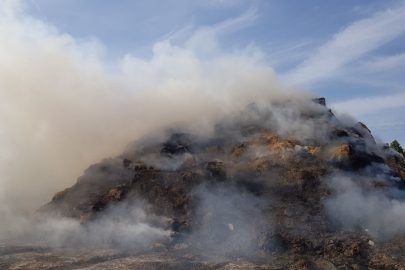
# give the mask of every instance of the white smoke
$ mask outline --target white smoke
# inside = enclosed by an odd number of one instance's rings
[[[194,196],[198,202],[198,206],[196,210],[196,218],[200,226],[192,232],[191,239],[193,241],[203,248],[205,253],[220,255],[238,254],[240,256],[249,257],[257,248],[257,243],[260,233],[260,228],[264,224],[268,225],[270,221],[263,217],[261,210],[264,207],[269,205],[270,203],[245,191],[224,185],[213,187],[203,185],[196,188]]]
[[[287,99],[296,93],[277,84],[273,70],[262,62],[263,55],[258,48],[252,46],[229,53],[223,53],[218,46],[213,54],[200,56],[198,44],[191,46],[176,46],[167,41],[158,42],[152,46],[153,55],[150,59],[144,60],[128,54],[120,60],[119,71],[113,75],[106,71],[109,67],[104,62],[105,47],[96,38],[78,39],[58,30],[55,26],[27,15],[22,4],[18,1],[1,0],[0,5],[0,96],[2,102],[0,109],[0,186],[5,190],[0,201],[16,208],[31,210],[48,201],[55,192],[73,184],[86,167],[102,158],[120,154],[127,143],[156,128],[180,121],[197,122],[210,122],[224,113],[257,100]],[[212,44],[217,44],[216,34],[205,37],[213,39]],[[233,21],[227,21],[221,29]]]
[[[401,236],[405,235],[405,203],[403,200],[405,193],[394,186],[400,179],[393,176],[393,171],[386,165],[374,164],[365,168],[363,172],[339,174],[332,177],[328,182],[334,193],[326,200],[325,204],[328,215],[335,221],[339,223],[345,228],[358,229],[365,231],[373,237],[381,239],[389,239],[397,236]]]
[[[134,249],[143,247],[157,241],[163,241],[168,240],[171,232],[167,227],[168,219],[145,213],[143,209],[145,205],[141,202],[131,202],[131,204],[112,205],[104,212],[102,216],[86,224],[82,224],[79,220],[71,218],[61,217],[56,215],[36,214],[31,216],[21,215],[3,209],[0,224],[0,241],[7,243],[19,242],[28,243],[43,243],[51,247],[103,247],[126,248]]]

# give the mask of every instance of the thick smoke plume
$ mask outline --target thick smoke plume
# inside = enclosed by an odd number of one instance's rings
[[[78,40],[49,24],[26,15],[20,2],[0,0],[0,125],[0,217],[0,240],[42,241],[51,246],[100,246],[132,248],[167,240],[176,248],[176,241],[196,244],[205,253],[248,256],[259,250],[268,252],[315,247],[312,243],[302,241],[292,233],[313,232],[324,226],[319,221],[369,233],[372,237],[384,239],[405,235],[405,206],[397,172],[385,165],[394,153],[375,140],[365,126],[349,117],[336,116],[326,107],[323,99],[313,100],[313,94],[280,86],[272,69],[263,63],[261,51],[253,46],[223,54],[217,44],[215,28],[208,27],[196,32],[183,47],[164,41],[153,44],[151,58],[145,60],[129,54],[121,58],[114,74],[105,62],[106,49],[101,42],[93,38]],[[23,215],[18,213],[37,209],[61,189],[41,214]],[[59,212],[60,216],[44,216],[47,210]],[[206,43],[217,48],[204,48]],[[289,234],[279,228],[290,229]],[[86,170],[89,165],[100,161]]]
[[[96,38],[76,39],[66,33],[62,33],[52,25],[24,14],[24,5],[18,1],[0,1],[0,98],[2,102],[0,109],[0,168],[1,172],[0,187],[2,204],[6,203],[20,210],[32,210],[44,203],[57,191],[72,184],[88,165],[97,162],[102,158],[119,154],[127,143],[154,129],[177,122],[206,123],[235,108],[240,108],[253,101],[262,100],[287,99],[297,93],[279,86],[276,82],[273,70],[262,63],[260,50],[252,46],[230,53],[221,53],[219,47],[213,54],[200,57],[196,45],[176,46],[165,40],[152,46],[153,56],[146,60],[127,54],[119,62],[119,71],[111,74],[105,70],[112,69],[103,62],[108,51]],[[210,32],[207,38],[215,39],[215,30],[208,27],[202,32],[197,31],[194,36]]]

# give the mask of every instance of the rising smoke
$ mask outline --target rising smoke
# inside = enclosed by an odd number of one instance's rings
[[[119,155],[129,142],[162,127],[185,122],[192,123],[193,133],[210,134],[214,131],[214,123],[228,114],[221,127],[233,126],[233,120],[251,122],[264,120],[255,113],[240,116],[235,111],[253,102],[262,101],[247,108],[270,115],[263,126],[270,128],[282,138],[293,135],[307,147],[315,144],[330,145],[337,143],[327,136],[338,126],[355,126],[355,120],[343,117],[331,126],[319,124],[333,119],[312,119],[311,114],[328,114],[327,108],[311,102],[312,94],[283,87],[277,84],[273,70],[262,62],[262,55],[259,49],[252,46],[225,55],[217,46],[215,53],[201,56],[200,51],[208,52],[192,41],[209,31],[209,45],[217,44],[215,29],[206,28],[192,36],[185,46],[176,46],[167,41],[158,42],[152,46],[153,55],[148,61],[126,54],[120,61],[118,74],[109,74],[104,59],[106,48],[96,39],[78,40],[49,24],[26,15],[21,3],[13,1],[0,1],[0,97],[3,103],[0,109],[0,171],[0,214],[4,217],[0,235],[32,241],[42,240],[54,246],[74,244],[107,245],[114,244],[125,247],[166,239],[170,234],[165,218],[146,214],[142,203],[138,202],[109,208],[101,218],[87,228],[74,219],[49,217],[35,220],[14,213],[36,209],[50,199],[55,192],[73,184],[88,166],[104,158]],[[387,191],[371,190],[370,185],[377,180],[390,186],[394,182],[389,169],[374,165],[356,173],[335,176],[327,183],[336,192],[325,202],[328,215],[342,226],[367,229],[372,236],[390,237],[404,234],[404,204],[400,200],[402,193],[394,187]],[[250,221],[268,222],[260,218],[263,201],[250,194],[230,189],[209,190],[200,186],[195,195],[200,204],[196,211],[197,219],[208,225],[192,234],[201,244],[209,246],[216,241],[221,250],[250,252],[259,229]],[[175,170],[190,157],[186,154],[176,159],[144,155],[141,161],[164,170]],[[360,150],[383,155],[380,145],[371,138],[366,138]],[[270,154],[262,149],[252,147],[247,155],[264,157]],[[291,155],[309,154],[298,146],[289,150]],[[209,234],[204,230],[213,227]],[[277,106],[278,101],[286,106]],[[99,177],[95,172],[91,177]]]
[[[218,255],[235,255],[247,257],[254,253],[257,249],[256,242],[260,234],[260,227],[265,223],[271,222],[263,217],[261,211],[262,208],[269,205],[269,202],[261,199],[248,192],[224,186],[215,187],[199,186],[196,191],[195,196],[199,206],[196,210],[196,218],[202,227],[194,229],[191,240],[202,246],[205,252]]]
[[[119,73],[114,75],[107,72],[108,66],[103,62],[106,49],[96,38],[77,39],[47,23],[27,15],[22,2],[3,0],[0,5],[0,98],[2,102],[0,109],[0,138],[1,154],[0,159],[2,202],[21,210],[32,210],[44,203],[57,191],[72,184],[88,165],[97,162],[102,158],[119,154],[128,142],[159,127],[176,122],[209,122],[226,112],[242,107],[256,100],[285,99],[298,93],[277,85],[273,70],[262,63],[262,57],[259,49],[252,46],[230,53],[221,53],[219,48],[211,55],[199,56],[197,45],[176,46],[165,40],[152,46],[153,55],[148,61],[128,54],[121,59]],[[197,31],[190,39],[208,32],[207,39],[215,39],[215,30],[208,27],[202,32]]]
[[[65,247],[107,248],[134,249],[140,248],[157,241],[168,241],[171,232],[167,226],[168,220],[162,217],[144,213],[145,203],[140,201],[136,202],[132,201],[129,203],[110,206],[101,217],[87,225],[83,224],[77,219],[63,217],[55,215],[39,214],[29,216],[16,214],[3,209],[0,224],[0,240],[4,242],[13,243],[43,243],[52,248]]]
[[[395,186],[400,180],[388,166],[379,164],[374,164],[366,168],[363,172],[339,174],[330,178],[328,182],[334,191],[334,193],[325,203],[326,208],[330,217],[344,227],[354,229],[360,229],[366,232],[371,236],[377,239],[384,240],[405,235],[405,204],[403,200],[405,194],[403,190],[399,190]]]

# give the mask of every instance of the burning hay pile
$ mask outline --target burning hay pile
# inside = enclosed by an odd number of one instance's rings
[[[405,232],[404,160],[399,154],[374,139],[367,127],[350,119],[336,117],[326,106],[324,99],[279,101],[270,104],[252,103],[241,111],[222,118],[213,126],[180,125],[156,132],[130,143],[119,157],[106,159],[89,167],[73,186],[55,194],[52,200],[30,218],[14,217],[11,228],[2,228],[2,235],[7,235],[15,243],[42,243],[41,246],[4,245],[0,251],[3,256],[0,265],[6,267],[22,266],[18,263],[30,260],[26,256],[17,254],[34,254],[32,268],[55,267],[73,268],[107,264],[121,267],[156,268],[158,263],[163,268],[198,268],[329,269],[396,269],[405,264],[402,254]],[[52,261],[51,256],[59,256],[61,260]]]
[[[242,111],[221,119],[210,132],[191,133],[189,128],[167,129],[129,144],[125,152],[118,157],[107,159],[89,167],[75,185],[56,194],[50,203],[42,207],[40,212],[76,221],[76,229],[65,234],[61,245],[97,245],[130,250],[142,247],[150,252],[181,254],[199,254],[210,258],[251,263],[257,267],[290,267],[296,269],[330,269],[341,268],[360,269],[384,267],[393,269],[405,263],[400,255],[403,244],[399,239],[405,235],[405,205],[403,190],[405,168],[403,159],[394,151],[375,141],[367,127],[351,120],[340,120],[327,108],[324,99],[289,101],[274,104],[251,104]]]

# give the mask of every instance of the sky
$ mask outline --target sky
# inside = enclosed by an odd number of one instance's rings
[[[154,56],[154,44],[167,41],[174,46],[193,48],[198,55],[210,57],[216,51],[227,52],[255,50],[263,64],[273,68],[278,80],[284,84],[307,89],[327,99],[327,104],[339,114],[348,113],[366,124],[376,136],[381,138],[384,143],[396,139],[405,146],[405,1],[391,0],[379,1],[365,0],[344,1],[300,0],[279,1],[265,0],[213,0],[199,1],[177,0],[118,1],[96,0],[26,0],[25,12],[31,16],[54,26],[57,31],[73,37],[77,40],[95,40],[100,46],[101,59],[109,72],[119,74],[122,70],[122,60],[129,56],[147,60]]]

